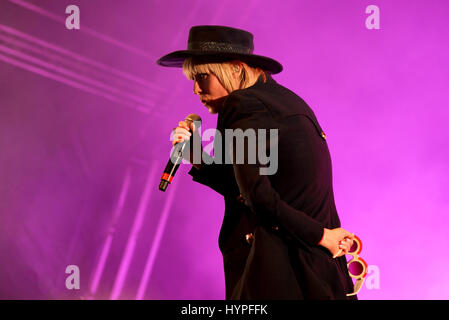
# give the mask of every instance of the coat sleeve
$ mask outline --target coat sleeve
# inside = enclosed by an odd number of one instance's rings
[[[234,163],[233,166],[237,183],[241,193],[252,210],[263,219],[264,218],[279,224],[288,234],[294,238],[311,246],[316,246],[322,238],[324,230],[323,225],[305,213],[292,207],[282,199],[278,193],[272,186],[270,180],[267,175],[261,175],[260,170],[261,165],[257,162],[254,164],[247,160],[247,152],[245,152],[245,160],[243,164]],[[267,129],[278,128],[278,125],[264,104],[252,96],[230,95],[225,104],[224,113],[222,117],[223,124],[225,128],[246,130],[249,129]],[[266,142],[267,148],[279,141],[270,141]],[[244,149],[247,151],[247,144]]]
[[[229,172],[227,166],[209,161],[212,164],[203,164],[200,169],[198,169],[192,166],[191,171],[190,169],[189,174],[193,177],[193,181],[200,183],[211,188],[222,195],[225,196],[229,195],[234,196],[238,196],[238,188],[229,178]],[[203,157],[211,157],[204,153]]]

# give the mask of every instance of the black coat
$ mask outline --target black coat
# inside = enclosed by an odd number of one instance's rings
[[[212,188],[224,196],[225,204],[225,214],[219,237],[219,247],[223,254],[227,299],[346,299],[346,293],[352,292],[353,284],[348,274],[345,257],[333,259],[329,251],[318,244],[322,238],[324,227],[330,229],[341,227],[334,201],[332,178],[331,160],[324,134],[313,112],[305,102],[293,92],[278,84],[268,75],[265,83],[262,75],[255,84],[249,88],[232,92],[225,100],[223,110],[218,114],[217,129],[225,137],[224,129],[278,129],[278,171],[273,175],[260,175],[258,164],[217,164],[203,165],[200,171],[193,167],[190,173],[194,180]],[[267,141],[273,145],[276,141]],[[215,156],[218,148],[215,144]]]

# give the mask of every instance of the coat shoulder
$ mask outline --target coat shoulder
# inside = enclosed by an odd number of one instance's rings
[[[228,96],[224,102],[223,107],[224,112],[231,112],[248,113],[266,111],[266,107],[262,101],[255,95],[253,91],[247,90],[237,90],[228,95]]]
[[[222,111],[220,112],[218,121],[221,128],[230,128],[237,122],[241,120],[257,119],[262,117],[266,118],[270,116],[269,108],[251,92],[247,90],[237,90],[228,95],[228,96],[224,102]]]

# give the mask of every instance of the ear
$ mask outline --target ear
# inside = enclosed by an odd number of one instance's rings
[[[238,81],[242,78],[241,77],[242,70],[244,67],[242,62],[238,60],[234,60],[236,61],[232,61],[231,64],[233,78]]]

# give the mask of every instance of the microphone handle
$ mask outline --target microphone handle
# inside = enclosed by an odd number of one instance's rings
[[[187,143],[187,141],[183,141],[181,145],[176,145],[174,151],[173,149],[173,153],[178,152],[178,155],[175,156],[172,154],[166,166],[163,174],[161,178],[161,181],[159,186],[159,190],[164,191],[166,190],[168,186],[172,181],[176,172],[180,165],[183,159],[182,154]],[[174,161],[171,160],[174,158]]]

